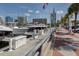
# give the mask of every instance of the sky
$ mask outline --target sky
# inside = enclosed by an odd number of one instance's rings
[[[32,19],[35,18],[47,18],[48,24],[50,21],[50,13],[54,11],[52,10],[55,9],[57,17],[57,21],[58,20],[67,13],[67,11],[68,7],[72,4],[66,3],[48,3],[48,4],[45,9],[43,9],[43,5],[45,4],[41,3],[15,3],[17,4],[13,3],[5,3],[3,4],[4,3],[0,4],[0,16],[7,17],[5,16],[10,16],[14,18],[16,18],[18,16],[28,16],[28,22],[32,22]]]

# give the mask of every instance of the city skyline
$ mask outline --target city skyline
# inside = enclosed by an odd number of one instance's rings
[[[57,20],[58,20],[62,17],[60,16],[64,16],[67,11],[67,8],[71,5],[67,3],[49,3],[44,10],[43,7],[44,3],[21,3],[17,4],[19,3],[13,4],[15,3],[11,4],[10,3],[8,4],[2,4],[4,3],[0,4],[0,16],[7,17],[5,16],[10,16],[14,18],[16,18],[18,16],[28,16],[28,22],[32,22],[32,19],[35,18],[47,18],[48,20],[48,24],[50,21],[50,13],[54,11],[53,10],[54,8],[57,14]]]

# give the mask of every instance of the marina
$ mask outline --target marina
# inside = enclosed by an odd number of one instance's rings
[[[79,56],[79,12],[78,14],[79,10],[79,3],[54,3],[56,4],[52,3],[33,3],[35,4],[29,3],[18,3],[20,4],[16,3],[17,4],[13,3],[9,4],[2,3],[1,5],[0,3],[0,16],[1,14],[0,19],[0,56]]]
[[[39,35],[39,38],[33,39],[33,38],[27,38],[24,36],[24,37],[23,36],[17,37],[16,38],[10,38],[10,39],[13,39],[12,41],[13,41],[13,43],[11,47],[11,41],[9,41],[9,44],[10,44],[9,47],[10,50],[7,51],[5,51],[2,53],[0,55],[6,56],[7,55],[7,56],[14,56],[15,55],[15,56],[23,56],[23,55],[27,55],[31,53],[33,54],[33,51],[32,51],[35,48],[36,48],[35,51],[37,51],[37,49],[39,49],[40,46],[42,46],[44,43],[45,42],[50,39],[50,32],[49,32],[50,30],[49,30],[45,33],[43,35]],[[17,39],[18,41],[15,42],[14,39]],[[21,37],[23,37],[23,39]],[[25,37],[25,39],[24,38]],[[19,40],[21,40],[19,41]],[[12,46],[14,46],[12,47]],[[36,46],[38,46],[36,47]],[[49,34],[48,34],[49,33]],[[49,38],[48,38],[49,37]],[[21,38],[21,39],[20,38]],[[23,40],[24,39],[24,40]],[[20,44],[20,45],[19,45]],[[12,50],[12,51],[11,51]]]
[[[49,44],[49,43],[51,40],[50,41],[51,35],[54,31],[54,28],[51,32],[50,28],[48,29],[46,25],[40,24],[36,25],[31,25],[26,27],[20,28],[10,28],[5,31],[5,28],[9,28],[5,26],[6,27],[1,30],[3,31],[0,31],[1,33],[5,32],[3,36],[2,35],[3,39],[2,37],[1,42],[5,42],[3,41],[8,42],[4,44],[8,44],[8,45],[2,48],[0,48],[0,51],[3,53],[0,53],[0,55],[5,56],[19,56],[30,55],[28,56],[35,55],[44,55],[45,52],[43,53],[42,49],[43,50],[46,48],[42,48],[47,44]],[[6,32],[9,32],[9,34],[5,35]],[[42,50],[38,50],[41,48]],[[51,42],[50,45],[51,47]]]

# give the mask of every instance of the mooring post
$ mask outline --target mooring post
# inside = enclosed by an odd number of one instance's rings
[[[12,39],[10,39],[9,44],[9,51],[12,51]]]

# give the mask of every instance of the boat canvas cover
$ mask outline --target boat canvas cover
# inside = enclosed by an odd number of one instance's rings
[[[0,31],[12,31],[14,30],[6,26],[0,25]]]

